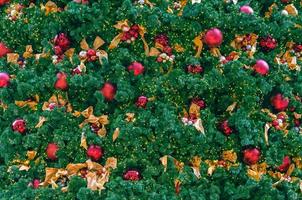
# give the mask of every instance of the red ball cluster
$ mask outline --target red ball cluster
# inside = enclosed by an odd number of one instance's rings
[[[220,131],[221,131],[227,136],[231,135],[233,133],[233,129],[229,126],[228,120],[225,120],[221,122],[219,126]]]
[[[124,27],[123,29],[123,33],[121,39],[121,40],[126,42],[129,43],[133,42],[138,38],[139,34],[139,25],[135,24],[136,25],[132,25],[129,29],[129,27]]]
[[[272,126],[278,130],[282,129],[283,124],[286,122],[286,117],[283,113],[279,113],[277,116],[277,119],[273,120],[272,122]]]
[[[277,41],[271,36],[270,35],[262,38],[261,37],[260,44],[259,42],[261,48],[265,51],[271,51],[275,49],[277,45]]]
[[[0,6],[2,6],[8,3],[9,3],[10,0],[0,0]]]
[[[199,109],[204,109],[206,106],[205,102],[203,102],[205,101],[199,98],[195,98],[191,100],[193,101],[190,103],[193,103],[199,106],[201,108]]]
[[[169,45],[169,38],[165,35],[163,34],[157,35],[154,40],[155,40],[156,46],[160,46],[162,50],[162,53],[158,56],[156,61],[159,62],[164,62],[168,60],[174,61],[174,55],[172,55],[173,48]]]
[[[62,56],[67,49],[68,49],[70,45],[70,41],[66,34],[64,33],[60,33],[56,35],[53,41],[54,43],[54,51],[57,56]]]
[[[141,179],[142,178],[140,172],[137,170],[127,170],[123,175],[124,180],[133,181],[137,181]]]
[[[203,67],[200,65],[188,65],[187,67],[187,71],[190,73],[195,74],[199,74],[203,72]]]
[[[148,102],[148,98],[144,96],[140,96],[140,98],[139,96],[136,102],[136,106],[141,108],[145,108]]]

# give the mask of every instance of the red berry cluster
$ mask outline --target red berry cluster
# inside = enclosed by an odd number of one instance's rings
[[[227,136],[231,135],[233,133],[233,129],[229,126],[228,120],[225,120],[221,122],[219,126],[219,129]]]
[[[272,36],[268,35],[268,36],[261,38],[260,43],[259,43],[261,47],[264,51],[271,51],[275,49],[277,45],[277,42]]]
[[[172,48],[169,44],[169,40],[167,36],[163,34],[159,35],[158,34],[155,38],[155,42],[158,47],[159,45],[162,50],[162,52],[157,58],[157,62],[164,62],[168,61],[173,62],[173,61],[175,57],[176,56],[172,55]]]
[[[123,30],[123,34],[122,35],[121,40],[126,42],[129,43],[133,42],[138,38],[139,34],[139,25],[135,24],[136,25],[132,25],[130,28],[126,26],[121,30]]]
[[[58,34],[57,34],[53,40],[54,46],[54,51],[56,56],[58,56],[58,59],[56,60],[61,60],[63,57],[64,52],[68,49],[70,45],[70,41],[66,34],[64,33],[60,33]]]
[[[284,123],[286,122],[287,117],[284,113],[280,113],[277,115],[277,119],[273,120],[272,122],[272,126],[278,130],[280,130],[284,127]]]
[[[195,74],[199,74],[203,72],[203,67],[200,65],[188,65],[187,67],[187,71],[190,73]]]
[[[139,96],[136,102],[136,106],[140,108],[145,108],[148,102],[148,98],[144,96],[140,96],[140,98]]]

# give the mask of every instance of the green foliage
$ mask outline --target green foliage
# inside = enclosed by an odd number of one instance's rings
[[[266,145],[263,135],[265,123],[271,119],[261,111],[262,107],[271,109],[270,97],[277,92],[281,92],[290,99],[290,107],[295,107],[297,113],[302,113],[302,103],[295,99],[294,95],[302,95],[302,72],[289,70],[287,66],[275,64],[274,59],[280,52],[284,52],[286,42],[292,41],[302,43],[301,29],[296,28],[294,24],[301,24],[302,20],[301,16],[281,16],[281,8],[285,6],[279,0],[239,1],[237,5],[219,0],[205,0],[193,6],[189,0],[181,16],[167,12],[168,6],[173,7],[172,1],[162,0],[149,0],[156,5],[152,8],[146,5],[140,6],[129,0],[91,0],[88,6],[65,0],[54,1],[65,10],[45,16],[39,5],[45,1],[35,1],[35,6],[29,6],[29,1],[10,1],[24,3],[23,15],[16,21],[8,20],[5,11],[9,5],[0,7],[0,39],[15,52],[23,53],[26,45],[32,45],[35,53],[45,51],[53,55],[52,40],[57,33],[63,32],[68,35],[76,52],[81,52],[80,41],[84,38],[92,45],[95,36],[99,36],[106,42],[102,49],[106,50],[109,56],[102,66],[97,62],[87,63],[87,73],[71,76],[71,71],[80,61],[74,56],[74,64],[66,58],[58,64],[53,64],[51,58],[27,59],[25,69],[7,62],[5,57],[0,59],[0,70],[16,76],[8,88],[0,88],[0,101],[9,106],[7,110],[0,109],[0,199],[77,199],[81,200],[104,199],[109,200],[122,199],[200,199],[228,199],[232,200],[247,199],[302,199],[301,192],[297,183],[282,182],[276,189],[271,185],[277,181],[267,174],[258,182],[248,177],[246,173],[247,166],[242,162],[241,150],[248,145],[258,146],[262,152],[261,161],[266,161],[272,169],[281,164],[284,156],[298,157],[302,155],[302,136],[294,129],[292,112],[288,111],[290,126],[286,138],[283,132],[271,129],[269,134],[270,146]],[[85,150],[79,146],[82,132],[86,133],[88,144],[97,144],[104,148],[105,154],[100,162],[103,166],[107,157],[116,157],[118,161],[117,169],[113,170],[105,190],[98,192],[87,189],[85,180],[79,177],[73,177],[68,183],[68,192],[62,192],[60,188],[54,189],[50,187],[35,189],[27,185],[35,178],[43,180],[45,176],[45,167],[65,168],[67,164],[85,162],[87,158]],[[219,58],[213,57],[206,46],[200,58],[194,57],[193,40],[199,33],[213,27],[219,27],[224,34],[224,41],[220,48],[222,55],[226,55],[234,50],[229,44],[237,34],[255,33],[261,37],[270,34],[279,42],[277,48],[270,52],[262,52],[259,47],[252,60],[243,52],[239,59],[223,65],[223,74],[218,67]],[[164,33],[170,38],[170,44],[181,44],[185,49],[184,53],[173,52],[176,57],[171,73],[162,72],[159,68],[168,69],[168,64],[157,63],[154,57],[146,57],[141,40],[137,40],[134,44],[120,43],[117,49],[108,50],[109,42],[119,33],[113,26],[117,21],[127,19],[132,23],[143,25],[147,30],[145,38],[150,47],[154,45],[154,36]],[[43,111],[42,106],[52,95],[58,93],[66,95],[74,110],[81,111],[92,105],[96,116],[108,113],[110,122],[106,127],[108,134],[102,138],[90,130],[88,124],[81,130],[78,125],[83,121],[83,117],[77,118],[63,108],[57,108],[52,111]],[[215,160],[220,159],[221,151],[232,149],[239,155],[239,166],[229,170],[218,168],[211,177],[207,175],[207,164],[201,163],[201,180],[195,177],[189,163],[192,157],[198,155],[204,160],[208,159]],[[199,97],[205,100],[207,107],[200,112],[205,130],[205,137],[192,126],[185,126],[181,121],[181,116],[184,106],[187,110],[193,97]],[[42,161],[37,165],[32,162],[30,171],[19,171],[15,166],[7,172],[14,159],[26,159],[27,150],[35,150]],[[243,68],[244,64],[251,66],[260,58],[266,60],[270,66],[270,73],[266,76],[254,75],[252,71]],[[166,172],[158,159],[165,155],[170,155],[186,164],[184,171],[180,175],[173,165],[169,165]],[[117,93],[114,102],[107,102],[99,91],[105,81],[109,81],[117,85]],[[59,92],[53,87],[58,70],[67,73],[69,88],[67,92]],[[36,93],[40,98],[37,111],[16,106],[14,101],[31,99]],[[218,122],[226,117],[237,132],[226,138],[217,128]],[[123,172],[130,168],[138,168],[142,174],[143,179],[136,182],[122,180]],[[18,118],[26,119],[28,131],[25,136],[11,130],[11,123]],[[48,160],[45,151],[47,143],[56,142],[60,148],[57,161]],[[143,75],[135,76],[126,69],[132,61],[139,61],[146,67]],[[145,109],[135,106],[136,98],[142,95],[156,98],[150,101]],[[185,69],[188,64],[199,64],[205,68],[201,75],[187,73]],[[255,13],[249,16],[239,12],[240,5],[250,4]],[[264,18],[264,14],[274,1],[280,8],[274,11],[271,18]],[[136,122],[130,123],[125,122],[125,113],[135,113]],[[182,181],[180,193],[175,195],[174,181],[177,177]],[[238,102],[238,107],[231,116],[225,110],[234,102]],[[44,116],[48,119],[41,128],[35,128],[40,116]],[[118,126],[122,132],[114,143],[111,135]],[[302,172],[296,168],[292,175],[302,178]],[[302,12],[300,1],[292,1],[298,10]]]

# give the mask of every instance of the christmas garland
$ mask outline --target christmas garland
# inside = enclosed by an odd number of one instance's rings
[[[302,76],[301,72],[302,50],[302,17],[302,2],[295,0],[210,0],[182,0],[178,1],[162,0],[74,0],[42,1],[0,0],[0,180],[0,199],[207,199],[302,199]]]

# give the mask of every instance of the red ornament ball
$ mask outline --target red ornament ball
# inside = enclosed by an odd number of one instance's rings
[[[106,100],[111,101],[115,98],[116,91],[116,87],[112,84],[108,82],[106,82],[103,86],[101,90],[101,92]]]
[[[3,88],[8,86],[10,82],[10,78],[8,74],[4,72],[1,72],[0,75],[0,88]]]
[[[103,150],[100,146],[96,145],[90,145],[88,149],[87,150],[87,156],[93,160],[94,161],[98,161],[101,157],[102,159],[103,154]]]
[[[128,65],[128,70],[131,71],[133,71],[135,77],[136,76],[137,76],[143,73],[144,71],[144,67],[141,63],[137,62],[133,62],[129,67]]]
[[[223,41],[223,36],[222,32],[218,29],[217,28],[213,28],[213,29],[208,30],[205,35],[204,38],[204,42],[210,47],[216,47],[220,45]]]
[[[39,188],[40,180],[39,179],[35,179],[32,181],[32,185],[34,189],[35,189]]]
[[[261,155],[261,153],[260,149],[256,148],[248,148],[243,151],[243,161],[248,165],[252,165],[256,164],[259,160]]]
[[[249,14],[253,14],[254,13],[253,9],[249,6],[247,5],[242,6],[240,8],[240,12],[242,13]]]
[[[57,79],[54,85],[55,89],[60,90],[67,90],[68,88],[67,75],[63,72],[59,72],[57,75]]]
[[[275,49],[277,45],[277,41],[272,37],[271,36],[267,36],[265,37],[260,40],[260,44],[261,48],[265,51],[270,51]]]
[[[18,132],[22,134],[26,132],[26,125],[25,120],[21,119],[19,119],[15,120],[12,124],[12,130],[16,132]]]
[[[285,156],[283,159],[283,161],[281,165],[280,166],[279,165],[277,169],[281,172],[286,172],[291,164],[291,160],[289,156]]]
[[[140,96],[137,100],[136,102],[136,106],[141,108],[145,108],[148,102],[148,98],[144,96]]]
[[[92,49],[88,49],[90,50],[87,50],[87,56],[88,58],[87,59],[89,62],[97,60],[97,58],[96,54],[97,54],[96,50]]]
[[[52,160],[56,160],[57,158],[56,154],[59,149],[60,148],[56,145],[58,144],[53,143],[49,143],[46,149],[46,152],[48,159]]]
[[[6,53],[10,53],[10,49],[2,42],[0,42],[0,58],[6,55],[8,54]],[[0,7],[1,5],[1,0],[0,1]]]
[[[2,6],[10,2],[8,1],[10,0],[0,0],[0,6]],[[1,57],[1,56],[0,55],[0,57]]]
[[[141,179],[142,178],[140,172],[137,170],[128,170],[123,174],[123,178],[124,180],[133,181],[137,181]]]
[[[279,93],[277,94],[276,95],[272,97],[271,102],[272,106],[278,111],[285,111],[283,110],[287,109],[289,103],[289,99],[288,98],[284,98],[282,94]]]
[[[266,61],[259,59],[261,60],[257,60],[255,65],[253,67],[255,72],[261,75],[267,75],[269,71],[269,66]]]

